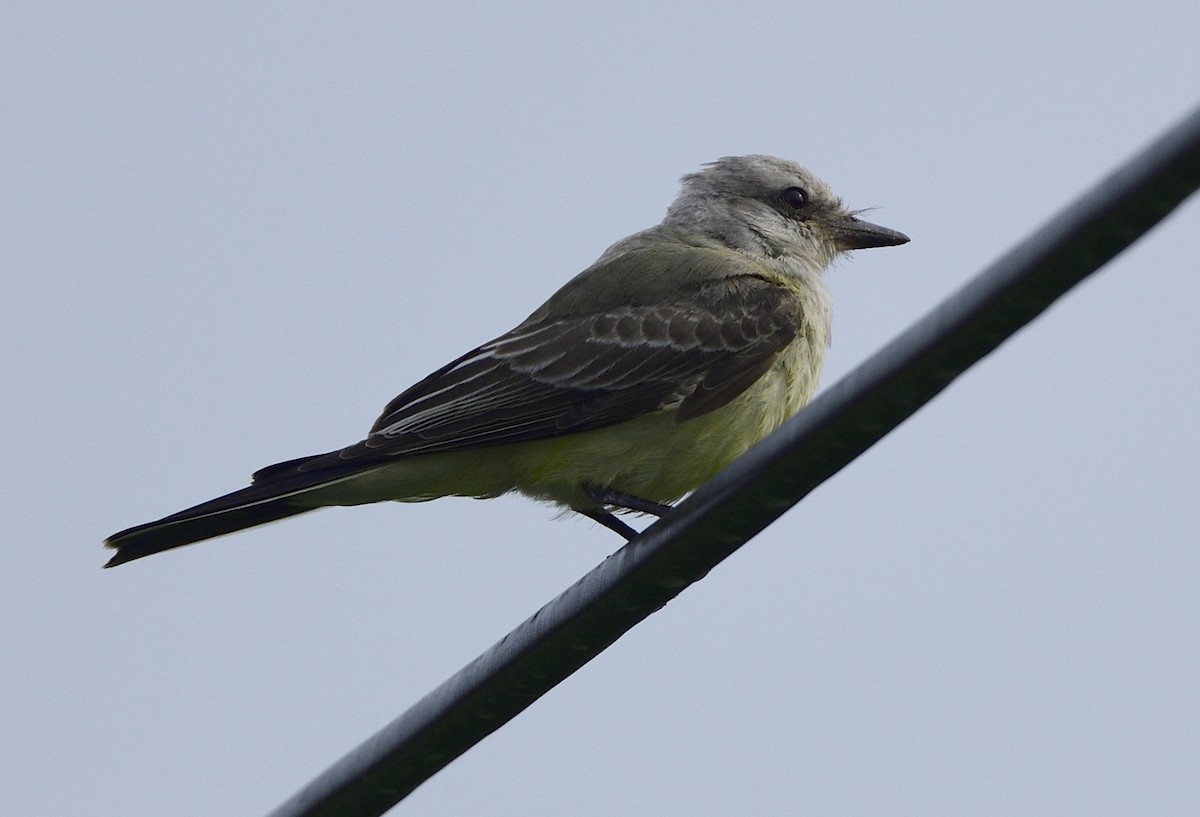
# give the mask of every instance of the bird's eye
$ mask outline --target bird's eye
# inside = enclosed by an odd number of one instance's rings
[[[799,209],[805,206],[808,202],[808,195],[804,190],[798,187],[789,187],[782,192],[782,199],[785,204],[794,209]]]

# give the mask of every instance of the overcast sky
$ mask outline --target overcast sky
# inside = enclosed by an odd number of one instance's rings
[[[607,529],[519,498],[327,510],[102,572],[104,535],[242,486],[256,467],[358,441],[390,397],[441,364],[514,325],[614,240],[659,221],[682,175],[721,155],[768,152],[807,164],[853,206],[912,237],[908,246],[862,252],[830,273],[837,318],[824,383],[833,383],[1200,102],[1200,4],[1186,3],[864,3],[475,4],[7,3],[0,38],[4,426],[0,491],[7,523],[0,594],[0,813],[16,815],[258,815],[270,810],[577,579],[621,544]],[[1200,501],[1200,329],[1200,207],[1193,201],[682,596],[412,795],[397,815],[1195,815],[1200,808]]]

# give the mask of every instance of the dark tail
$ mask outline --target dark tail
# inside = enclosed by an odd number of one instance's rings
[[[155,521],[126,529],[107,538],[105,544],[117,551],[104,567],[112,567],[156,553],[314,510],[317,506],[299,501],[303,494],[361,472],[362,467],[344,466],[306,474],[296,473],[298,463],[318,459],[319,455],[273,466],[255,475],[256,484],[184,510]]]
[[[315,508],[290,505],[287,498],[257,498],[252,495],[263,491],[252,486],[152,522],[126,529],[109,537],[104,544],[118,551],[104,566],[112,567],[152,554],[296,515]]]

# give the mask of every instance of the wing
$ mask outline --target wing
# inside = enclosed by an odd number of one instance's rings
[[[590,315],[533,319],[438,370],[391,401],[365,440],[338,452],[274,465],[254,475],[256,480],[352,463],[363,465],[400,455],[476,448],[576,433],[612,425],[648,413],[677,408],[676,422],[691,420],[726,404],[762,376],[799,331],[803,315],[799,298],[787,289],[752,275],[717,280],[663,304],[621,306]]]

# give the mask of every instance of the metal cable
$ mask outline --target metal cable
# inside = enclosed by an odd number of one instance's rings
[[[1066,292],[1152,228],[1200,186],[1200,108],[982,272],[956,294],[820,396],[774,434],[605,561],[274,811],[271,817],[371,817],[384,813],[427,779],[536,700],[698,579],[819,485],[866,450]]]

